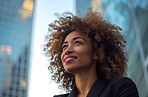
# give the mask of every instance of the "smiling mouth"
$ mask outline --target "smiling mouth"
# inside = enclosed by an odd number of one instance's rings
[[[66,63],[76,59],[78,57],[69,57],[65,59],[65,61]]]

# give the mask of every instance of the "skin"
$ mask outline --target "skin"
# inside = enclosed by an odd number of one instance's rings
[[[98,59],[95,53],[92,48],[87,42],[86,40],[81,33],[77,31],[74,31],[67,35],[67,36],[64,41],[62,46],[63,50],[62,54],[61,55],[62,64],[63,64],[65,70],[70,73],[74,75],[75,77],[76,86],[78,91],[77,97],[86,97],[93,84],[96,80],[97,79],[96,66],[96,62]],[[68,57],[70,58],[66,60],[64,59]]]

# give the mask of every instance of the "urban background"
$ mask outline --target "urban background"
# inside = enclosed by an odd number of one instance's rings
[[[0,97],[27,97],[29,88],[29,72],[31,71],[30,66],[33,64],[30,64],[31,53],[33,20],[34,16],[35,8],[37,0],[0,0]],[[80,11],[82,16],[86,14],[89,7],[94,11],[100,12],[104,19],[113,24],[120,26],[123,30],[122,34],[126,36],[125,37],[127,41],[128,61],[128,68],[127,72],[129,77],[136,83],[139,93],[140,97],[148,97],[148,0],[74,0],[75,2],[74,6],[75,12]],[[53,0],[48,0],[51,1]]]

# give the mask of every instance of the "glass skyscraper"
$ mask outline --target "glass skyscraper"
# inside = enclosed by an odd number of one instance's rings
[[[27,93],[28,70],[29,64],[30,43],[31,39],[32,25],[34,4],[34,0],[0,0],[0,97],[26,97]]]
[[[76,13],[79,13],[80,11],[80,15],[83,16],[87,13],[88,9],[89,8],[91,4],[91,0],[76,0]]]
[[[91,8],[95,11],[100,12],[104,18],[104,19],[113,24],[116,25],[120,26],[123,30],[123,33],[122,33],[127,41],[128,61],[128,77],[129,77],[136,83],[139,93],[139,97],[148,97],[148,53],[148,9],[148,0],[88,0],[84,2],[83,2],[80,0],[76,0],[77,2],[76,4],[78,3],[82,5],[80,6],[78,6],[76,5],[77,8],[76,9],[83,11],[82,14],[83,15],[87,13],[87,10],[85,9]],[[87,5],[90,4],[89,6]]]

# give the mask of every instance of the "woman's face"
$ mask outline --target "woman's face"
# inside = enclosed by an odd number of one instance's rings
[[[93,65],[97,65],[95,64],[96,60],[96,57],[94,53],[93,52],[92,48],[87,42],[84,37],[81,33],[77,31],[74,31],[69,34],[68,34],[63,43],[62,48],[63,50],[61,56],[61,60],[64,67],[67,72],[72,73],[72,74],[80,71],[80,72],[84,70],[89,70]]]

